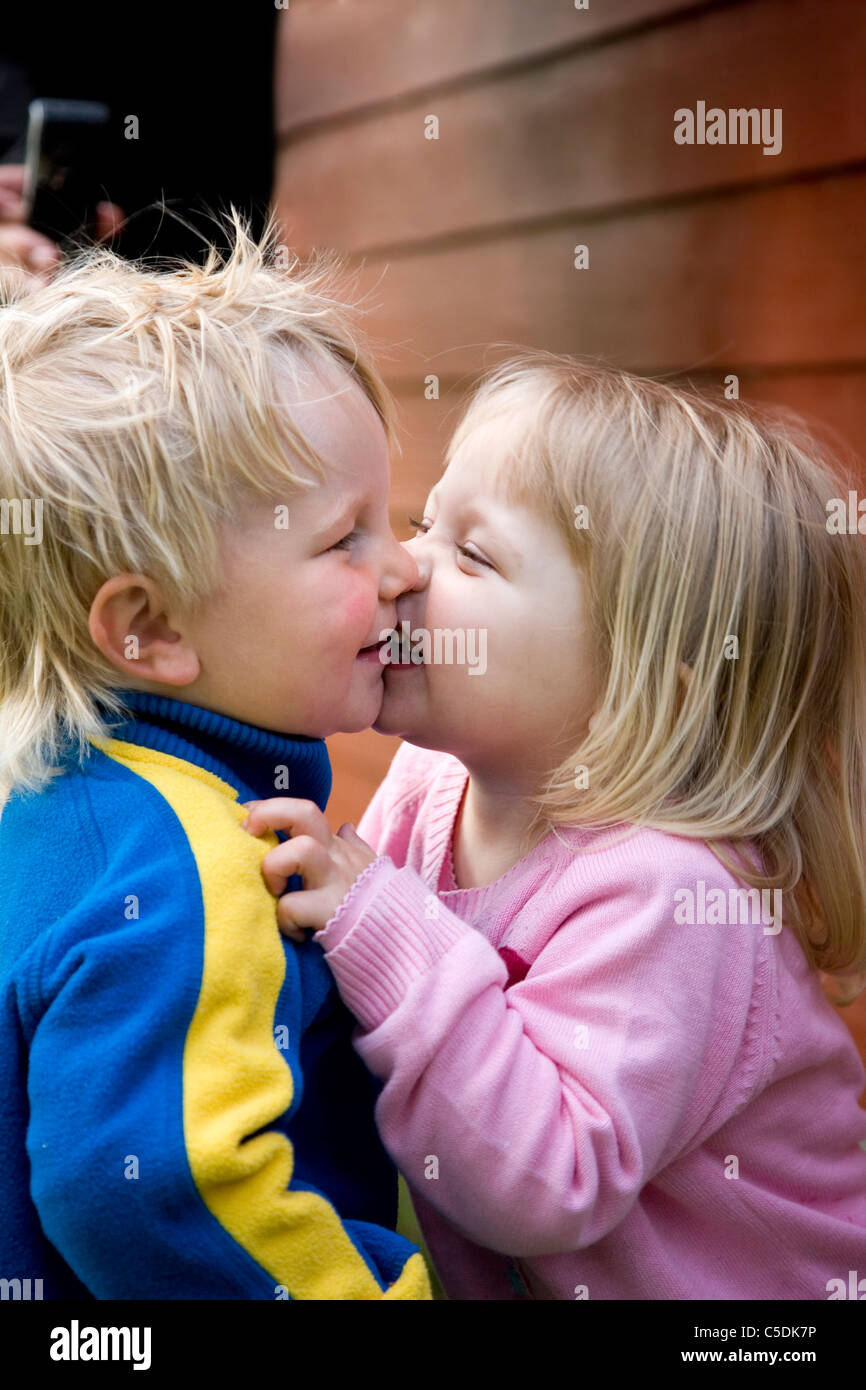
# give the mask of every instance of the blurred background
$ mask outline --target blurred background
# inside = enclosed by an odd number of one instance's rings
[[[866,261],[864,257],[866,154],[862,75],[866,45],[866,7],[858,0],[746,0],[694,4],[684,0],[592,0],[586,9],[561,0],[295,0],[277,24],[274,95],[276,147],[274,197],[289,245],[301,252],[323,244],[349,254],[370,307],[368,326],[380,346],[380,363],[399,404],[403,456],[393,461],[392,525],[402,539],[440,472],[443,448],[474,376],[504,353],[491,345],[504,342],[595,356],[637,372],[671,375],[719,389],[733,375],[741,398],[795,409],[860,471],[866,414]],[[370,732],[329,739],[334,771],[330,823],[357,822],[399,743]],[[765,155],[762,144],[677,144],[674,112],[712,107],[781,110],[781,149]],[[866,998],[844,1016],[866,1061]]]
[[[392,525],[403,539],[441,470],[444,446],[475,377],[517,345],[590,355],[633,371],[684,380],[798,412],[863,479],[866,384],[866,124],[863,113],[866,5],[856,0],[488,0],[235,0],[211,23],[176,0],[149,0],[146,23],[107,0],[80,5],[12,6],[0,34],[0,260],[42,275],[35,256],[56,254],[54,243],[25,226],[15,195],[26,154],[28,103],[36,96],[105,102],[112,114],[98,180],[102,205],[99,228],[123,255],[202,257],[215,228],[207,213],[231,201],[246,211],[257,235],[272,203],[293,251],[332,246],[347,256],[367,305],[367,327],[398,405],[402,456],[393,458]],[[334,770],[330,823],[358,822],[399,743],[369,732],[328,739]],[[678,112],[712,109],[766,112],[773,139],[742,143],[677,143]],[[866,996],[844,1014],[866,1062]],[[93,38],[111,34],[111,54]]]

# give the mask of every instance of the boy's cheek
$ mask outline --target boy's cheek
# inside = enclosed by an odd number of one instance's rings
[[[347,635],[357,636],[359,648],[369,634],[371,625],[375,619],[378,597],[372,586],[358,587],[354,586],[338,597],[335,617],[340,627]]]

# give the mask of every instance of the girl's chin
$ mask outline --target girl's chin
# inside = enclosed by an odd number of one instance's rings
[[[380,710],[371,727],[378,733],[391,736],[412,737],[407,728],[415,722],[407,718],[407,712],[399,709],[400,702],[393,699],[389,700],[387,692]]]

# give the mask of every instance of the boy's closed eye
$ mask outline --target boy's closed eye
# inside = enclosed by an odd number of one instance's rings
[[[357,526],[327,549],[324,553],[340,549],[350,549],[354,542],[359,539],[363,533]]]

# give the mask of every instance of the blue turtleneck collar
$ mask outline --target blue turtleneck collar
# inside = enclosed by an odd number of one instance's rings
[[[190,761],[214,774],[238,790],[240,802],[283,795],[311,800],[324,812],[331,789],[332,773],[327,747],[323,739],[291,736],[249,725],[196,705],[137,690],[124,690],[117,692],[133,716],[123,721],[109,715],[111,737],[160,751]]]

